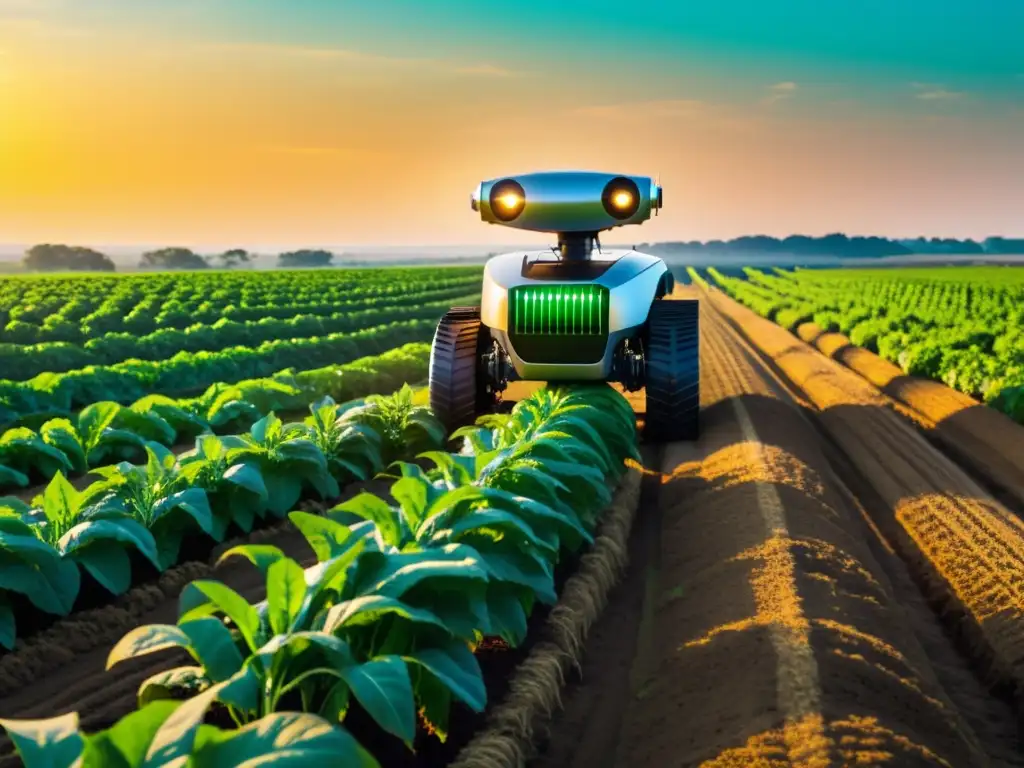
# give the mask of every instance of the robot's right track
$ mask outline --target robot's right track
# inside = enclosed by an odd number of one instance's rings
[[[654,301],[650,310],[645,348],[646,368],[646,395],[645,438],[659,442],[695,440],[699,434],[700,398],[699,353],[699,302],[695,300],[663,300]]]

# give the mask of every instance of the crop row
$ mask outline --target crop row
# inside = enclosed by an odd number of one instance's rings
[[[109,654],[108,666],[170,648],[185,648],[195,663],[158,674],[140,685],[137,711],[106,731],[87,736],[79,733],[75,714],[44,721],[1,721],[29,768],[64,755],[90,768],[116,754],[120,765],[231,765],[289,757],[298,766],[319,760],[340,765],[376,766],[380,764],[341,723],[357,703],[373,723],[361,737],[387,733],[413,748],[419,714],[429,732],[445,738],[454,701],[480,713],[487,703],[482,673],[473,651],[483,638],[497,636],[514,646],[523,641],[534,604],[555,602],[554,568],[562,555],[591,541],[598,514],[610,500],[609,484],[623,473],[625,458],[636,456],[634,416],[622,397],[606,386],[570,391],[543,391],[518,404],[510,417],[496,417],[452,435],[466,438],[462,453],[426,453],[434,468],[402,463],[388,500],[364,493],[320,516],[294,511],[289,517],[307,539],[320,562],[306,571],[272,545],[243,545],[223,555],[246,557],[265,574],[266,600],[254,606],[225,584],[209,580],[192,582],[181,593],[178,624],[141,626],[124,637]],[[214,708],[225,711],[238,729],[223,729],[203,723]]]
[[[112,332],[127,330],[139,335],[165,328],[184,329],[196,323],[211,324],[224,317],[238,322],[269,317],[283,319],[300,314],[325,315],[342,310],[355,309],[346,303],[394,302],[409,294],[479,285],[480,269],[476,268],[338,270],[275,272],[156,274],[101,277],[91,276],[41,276],[0,278],[0,341],[16,343],[55,341],[82,342]]]
[[[727,293],[760,314],[792,330],[803,322],[814,322],[825,330],[845,333],[853,343],[873,351],[912,375],[936,380],[996,407],[1024,424],[1024,280],[1010,268],[947,268],[940,270],[847,271],[825,270],[765,273],[752,269],[745,270],[747,280],[727,277],[713,269],[708,272]]]
[[[142,336],[136,335],[126,320],[124,331],[108,333],[79,345],[67,342],[51,342],[30,345],[0,344],[0,370],[6,380],[23,381],[45,372],[61,373],[91,366],[107,366],[128,360],[158,361],[168,359],[181,352],[193,353],[239,347],[255,347],[265,342],[283,339],[307,339],[347,332],[399,320],[440,316],[454,303],[477,303],[479,292],[467,294],[467,287],[457,286],[441,291],[414,293],[403,298],[400,306],[381,305],[355,311],[348,309],[324,316],[300,315],[287,319],[266,318],[256,321],[237,321],[222,319],[211,325],[195,324],[183,330],[167,328]]]
[[[341,402],[383,391],[395,391],[406,383],[423,381],[427,375],[430,347],[423,343],[405,345],[376,356],[361,358],[349,364],[299,372],[284,371],[268,379],[247,380],[234,384],[214,384],[199,397],[175,400],[161,395],[149,395],[128,406],[109,401],[90,404],[79,413],[48,418],[37,431],[26,426],[7,429],[0,437],[0,491],[27,486],[32,482],[47,481],[59,471],[69,476],[116,461],[145,460],[145,443],[154,442],[169,448],[192,440],[204,431],[221,434],[247,429],[265,415],[304,409],[312,400],[327,396]]]
[[[194,449],[177,456],[158,442],[142,441],[146,464],[121,462],[92,470],[102,478],[78,492],[59,470],[31,505],[12,497],[0,498],[0,547],[7,571],[0,590],[0,645],[12,648],[15,640],[15,615],[10,596],[18,593],[40,611],[61,616],[70,613],[79,594],[82,570],[113,595],[123,594],[131,585],[131,551],[159,572],[176,564],[183,537],[202,534],[220,543],[232,527],[248,534],[256,521],[269,515],[280,519],[305,495],[327,500],[338,497],[341,483],[368,479],[392,461],[444,445],[444,429],[425,407],[415,405],[408,386],[389,397],[374,396],[339,406],[329,397],[312,404],[305,422],[285,424],[273,412],[256,422],[246,434],[220,436],[205,433],[196,438]]]
[[[377,354],[405,343],[430,341],[436,326],[438,311],[432,308],[422,312],[427,319],[413,319],[388,323],[349,333],[336,333],[308,339],[282,339],[265,342],[254,348],[238,347],[213,352],[179,353],[167,361],[128,361],[108,366],[89,367],[65,373],[45,373],[24,382],[0,381],[0,425],[6,425],[31,414],[78,410],[92,403],[107,400],[127,404],[151,394],[182,396],[202,392],[213,382],[233,383],[247,379],[263,378],[289,368],[302,369],[347,363],[360,357]]]

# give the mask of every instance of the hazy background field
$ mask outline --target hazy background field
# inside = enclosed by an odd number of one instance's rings
[[[849,258],[750,252],[678,253],[670,245],[655,243],[639,243],[636,248],[663,258],[670,267],[718,267],[729,270],[745,267],[819,268],[836,267],[884,267],[985,264],[1000,264],[1024,266],[1024,254],[916,254],[862,258]],[[483,264],[492,255],[520,250],[543,248],[543,239],[532,242],[510,243],[506,245],[404,246],[358,246],[330,245],[322,247],[335,253],[334,267],[363,267],[382,266]],[[161,245],[94,246],[114,262],[118,272],[140,271],[139,261],[142,254]],[[279,268],[276,255],[286,248],[268,245],[251,249],[252,261],[235,269],[269,270]],[[0,274],[22,272],[21,261],[29,244],[0,244]],[[196,252],[205,255],[217,253],[220,247],[195,247]],[[621,243],[612,243],[607,247],[629,247]]]

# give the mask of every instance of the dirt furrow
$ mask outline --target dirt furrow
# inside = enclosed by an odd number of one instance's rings
[[[622,727],[617,740],[608,733],[616,718],[603,717],[591,731],[563,726],[596,709],[595,696],[622,698],[593,684],[602,676],[585,657],[583,682],[567,690],[565,715],[552,724],[552,739],[536,768],[651,765],[665,766],[834,765],[866,764],[971,766],[989,764],[983,746],[943,689],[868,541],[872,534],[823,455],[824,447],[809,418],[786,396],[783,386],[706,310],[702,314],[702,436],[698,443],[667,446],[657,478],[660,522],[656,551],[645,563],[644,615],[651,617],[649,628],[633,635],[631,626],[620,626],[618,656],[606,651],[614,625],[598,631],[602,659],[621,659],[635,648],[630,699],[620,703]]]
[[[1004,414],[938,382],[906,375],[900,368],[867,350],[853,345],[845,334],[827,333],[813,323],[804,323],[796,329],[797,335],[826,355],[859,375],[907,409],[907,414],[924,428],[927,435],[962,466],[991,486],[1003,502],[1024,513],[1024,427],[1017,424]]]
[[[928,600],[937,606],[956,633],[964,639],[993,686],[1011,689],[1018,698],[1024,684],[1024,584],[1019,565],[1024,552],[1024,524],[884,403],[879,408],[880,393],[854,374],[816,351],[778,327],[716,292],[712,301],[799,386],[820,410],[819,421],[880,501],[869,509],[878,528],[894,543],[924,587]]]

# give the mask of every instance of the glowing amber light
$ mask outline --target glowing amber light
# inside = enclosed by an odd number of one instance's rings
[[[619,208],[626,208],[631,204],[632,198],[630,193],[625,191],[619,191],[613,197],[613,204]]]
[[[520,201],[519,195],[512,193],[508,193],[499,197],[500,202],[506,209],[513,209],[519,205]]]

